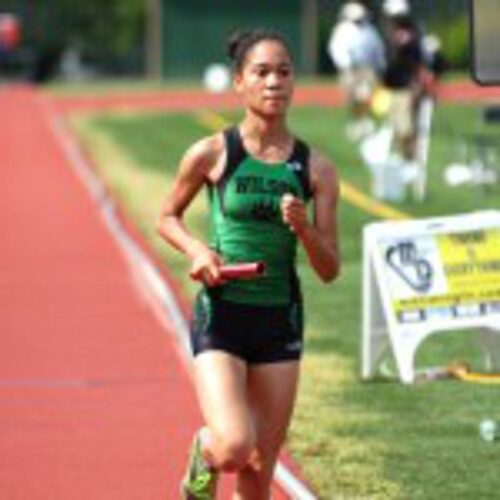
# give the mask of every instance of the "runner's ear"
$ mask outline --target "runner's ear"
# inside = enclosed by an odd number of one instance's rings
[[[241,73],[239,72],[238,72],[233,75],[233,86],[235,90],[240,95],[243,91],[243,78]]]

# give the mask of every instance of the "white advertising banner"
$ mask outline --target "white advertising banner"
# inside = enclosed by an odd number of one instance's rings
[[[500,312],[500,229],[474,229],[456,233],[419,235],[415,238],[394,239],[379,242],[380,250],[385,259],[385,272],[387,279],[387,284],[391,294],[393,311],[400,323],[417,323],[459,319],[465,317],[479,317]]]
[[[377,223],[366,226],[364,233],[363,375],[367,377],[373,374],[374,364],[382,349],[385,336],[390,343],[399,366],[401,378],[408,382],[413,380],[413,358],[418,346],[428,335],[440,331],[468,328],[485,328],[493,331],[500,330],[500,212],[488,211],[450,217],[420,220]]]

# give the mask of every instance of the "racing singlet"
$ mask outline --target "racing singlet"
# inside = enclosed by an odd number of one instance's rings
[[[222,255],[225,263],[264,261],[267,267],[266,274],[262,277],[250,280],[232,280],[217,288],[217,294],[221,299],[233,302],[260,305],[284,305],[300,298],[300,289],[295,267],[297,240],[295,235],[282,219],[280,204],[282,196],[288,192],[307,202],[311,197],[311,189],[309,177],[309,147],[297,138],[289,160],[278,163],[267,163],[252,157],[245,149],[238,128],[234,127],[224,131],[224,135],[227,158],[223,174],[216,184],[208,186],[211,211],[211,246]]]

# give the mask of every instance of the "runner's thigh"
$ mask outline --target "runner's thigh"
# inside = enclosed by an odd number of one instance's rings
[[[217,439],[234,433],[239,435],[253,432],[250,411],[249,413],[246,393],[247,389],[247,370],[245,362],[223,351],[208,350],[195,357],[194,364],[195,382],[198,398],[205,421],[211,431],[215,433]]]
[[[273,460],[285,438],[293,410],[297,389],[300,366],[298,360],[257,365],[249,367],[249,399],[255,421],[257,433],[257,445],[264,458],[268,457]]]

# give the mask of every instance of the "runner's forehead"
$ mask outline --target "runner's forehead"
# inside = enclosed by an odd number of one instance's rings
[[[247,56],[247,63],[256,66],[264,65],[283,66],[292,67],[292,61],[289,53],[286,47],[281,42],[273,40],[263,40],[255,45],[249,52]]]

